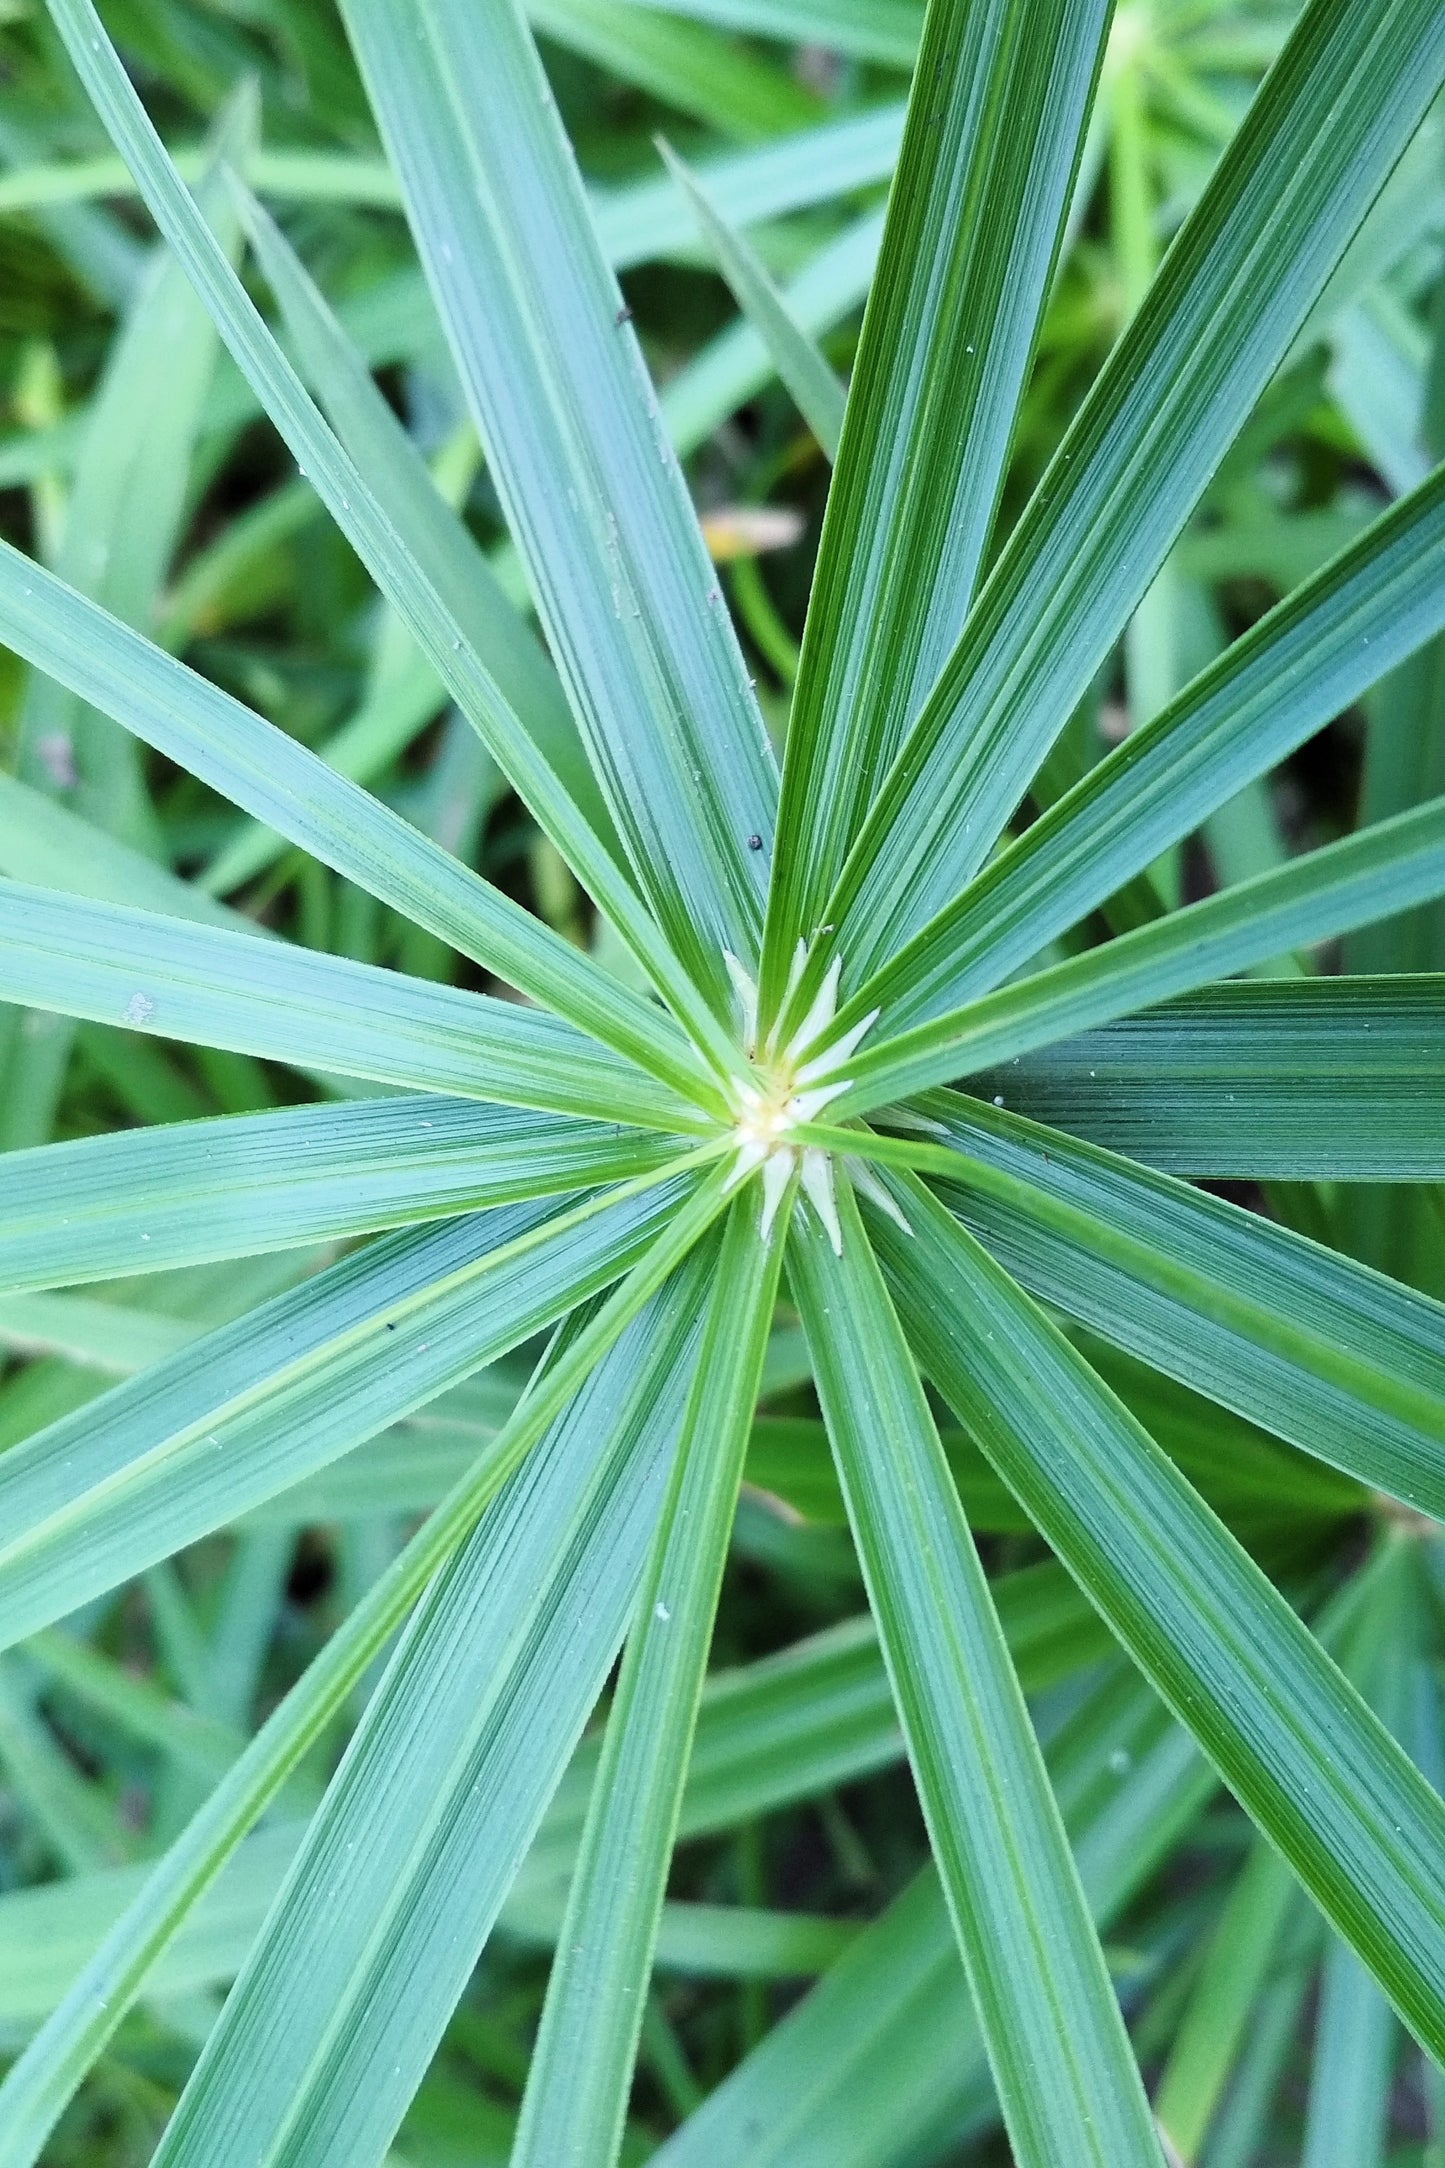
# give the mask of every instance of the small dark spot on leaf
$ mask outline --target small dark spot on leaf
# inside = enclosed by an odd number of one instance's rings
[[[760,851],[763,847],[763,840],[761,834],[753,833],[748,838],[748,848],[753,851]]]

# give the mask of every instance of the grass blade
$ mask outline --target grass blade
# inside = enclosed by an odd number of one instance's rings
[[[578,178],[537,60],[511,0],[497,0],[484,17],[449,0],[411,0],[401,7],[351,0],[344,12],[411,207],[413,226],[477,419],[509,525],[528,564],[541,618],[639,881],[675,948],[720,1017],[733,1014],[723,952],[755,959],[768,853],[748,850],[750,833],[771,837],[777,785],[761,720],[618,290],[595,239]]]
[[[929,1867],[866,1931],[812,1993],[786,2015],[655,2155],[655,2168],[870,2168],[993,2120],[987,2061],[942,1890]],[[1200,1811],[1214,1780],[1188,1739],[1139,1680],[1112,1666],[1045,1750],[1048,1769],[1096,1922],[1105,1929]],[[1115,1772],[1127,1758],[1130,1779],[1121,1786]]]
[[[147,261],[142,283],[131,299],[92,401],[67,507],[64,538],[54,565],[58,577],[130,626],[148,627],[181,534],[190,488],[192,462],[218,346],[211,323],[170,251],[158,245]],[[21,712],[18,775],[34,787],[56,791],[59,777],[72,809],[124,840],[156,856],[160,836],[134,745],[71,689],[40,677],[28,684]],[[218,245],[233,258],[239,249],[239,226],[226,197],[222,163],[245,155],[259,119],[254,93],[244,86],[219,124],[198,185],[197,203],[215,228]]]
[[[1018,1112],[1165,1172],[1209,1179],[1275,1178],[1374,1183],[1445,1181],[1445,976],[1228,981],[1077,1038],[1066,1039],[970,1078],[970,1089],[984,1100],[997,1096]]]
[[[605,1678],[623,1633],[658,1510],[695,1352],[696,1296],[713,1253],[700,1257],[658,1307],[650,1361],[600,1365],[568,1414],[531,1454],[426,1595],[377,1692],[156,2154],[156,2168],[289,2158],[293,2164],[381,2160]]]
[[[593,1200],[567,1214],[540,1204],[500,1207],[448,1226],[384,1239],[204,1338],[10,1449],[4,1465],[4,1540],[0,1552],[0,1642],[19,1639],[279,1491],[552,1323],[627,1271],[689,1196],[685,1177]]]
[[[677,1152],[677,1141],[526,1111],[426,1096],[308,1106],[205,1122],[136,1128],[4,1157],[5,1215],[0,1234],[0,1289],[8,1292],[151,1272],[359,1234],[630,1178],[660,1167]]]
[[[738,305],[761,338],[778,373],[829,460],[836,459],[847,393],[828,363],[798,322],[765,266],[744,237],[720,213],[693,172],[663,141],[659,145],[671,174],[691,206],[704,237]]]
[[[718,428],[780,373],[777,356],[752,322],[735,320],[708,342],[670,379],[660,398],[661,411],[680,457],[703,446]],[[872,208],[848,224],[813,253],[778,293],[782,309],[813,352],[812,341],[833,328],[865,299],[874,275],[883,222],[883,212]],[[796,380],[788,388],[797,396]]]
[[[719,154],[697,162],[698,177],[721,213],[740,229],[825,201],[845,198],[888,179],[896,162],[904,118],[903,104],[890,102],[851,113],[747,151]],[[662,175],[593,194],[592,203],[598,235],[612,268],[622,270],[651,259],[692,254],[696,246],[696,220],[670,180]]]
[[[661,1031],[650,1006],[599,971],[583,954],[404,820],[279,730],[0,542],[0,638],[228,797],[468,956],[615,1047],[652,1068],[659,1061],[675,1082],[695,1072],[676,1035]]]
[[[60,576],[137,628],[149,625],[185,519],[193,456],[217,349],[214,331],[179,267],[163,247],[155,248],[130,298],[88,411],[54,563]],[[15,767],[24,785],[70,803],[120,843],[152,859],[164,858],[161,833],[137,745],[110,720],[52,678],[31,673],[19,710]],[[0,1149],[46,1142],[65,1084],[74,1034],[69,1026],[11,1009],[0,1013]],[[216,228],[217,246],[234,257],[240,239],[216,159],[239,153],[256,131],[255,96],[244,86],[218,124],[199,187],[198,207]]]
[[[1180,231],[1146,300],[1101,373],[996,566],[927,708],[880,793],[827,913],[852,971],[866,976],[940,910],[982,864],[1019,797],[1124,626],[1445,76],[1445,44],[1433,0],[1310,0],[1200,201]]]
[[[1197,2161],[1251,2028],[1274,1979],[1289,1960],[1287,1941],[1298,1949],[1305,1901],[1285,1861],[1264,1839],[1255,1838],[1207,1944],[1154,2096],[1160,2126],[1185,2161]],[[1403,1555],[1390,1547],[1378,1547],[1363,1569],[1344,1584],[1318,1623],[1319,1641],[1337,1658],[1367,1605],[1393,1615]],[[1353,1686],[1362,1686],[1358,1665],[1346,1661],[1343,1667]],[[1310,1942],[1318,1939],[1317,1929],[1305,1929]]]
[[[1384,2168],[1399,2038],[1388,2003],[1353,1949],[1331,1938],[1321,1975],[1312,2072],[1300,2168]],[[1397,1542],[1383,1560],[1372,1602],[1353,1635],[1346,1666],[1376,1715],[1402,1742],[1408,1731],[1421,1636],[1417,1561],[1408,1547]]]
[[[423,1593],[475,1527],[479,1516],[658,1292],[722,1207],[721,1184],[716,1180],[701,1191],[533,1388],[512,1420],[372,1588],[249,1744],[239,1761],[198,1812],[0,2087],[0,2168],[31,2168],[71,2093],[109,2040],[152,1968],[258,1817],[264,1812],[347,1701]],[[639,1355],[658,1352],[659,1333],[644,1326],[617,1346],[607,1387],[646,1368]],[[666,1332],[667,1306],[662,1304],[659,1330]]]
[[[242,932],[263,933],[266,929],[206,894],[196,883],[182,879],[135,847],[103,831],[43,793],[0,772],[0,873],[27,885],[131,905],[172,917],[188,918]]]
[[[467,619],[457,615],[426,574],[423,554],[414,548],[416,519],[409,475],[395,488],[384,470],[365,478],[341,448],[251,301],[152,127],[90,0],[46,0],[53,18],[100,118],[121,150],[151,214],[180,259],[261,404],[376,582],[530,809],[678,1014],[689,1019],[693,1036],[727,1075],[737,1062],[730,1037],[721,1034],[627,881],[511,708],[473,641]]]
[[[1282,1599],[1109,1392],[1015,1284],[918,1184],[900,1187],[914,1234],[906,1236],[879,1215],[870,1223],[888,1275],[904,1298],[919,1359],[1129,1650],[1339,1932],[1363,1958],[1405,2022],[1438,2059],[1445,2044],[1445,1807]]]
[[[279,305],[294,348],[345,452],[363,474],[386,476],[391,506],[404,532],[409,550],[455,618],[466,624],[484,665],[579,809],[610,850],[621,851],[611,819],[580,740],[558,678],[533,631],[511,600],[463,520],[448,507],[415,443],[398,420],[342,326],[284,235],[253,196],[232,178],[253,250]]]
[[[0,996],[64,1013],[307,1066],[373,1077],[424,1091],[443,1091],[658,1127],[697,1129],[706,1123],[666,1088],[543,1011],[249,936],[0,882]]]
[[[1399,2039],[1388,2003],[1364,1965],[1348,1946],[1334,1939],[1327,1950],[1321,1976],[1312,2075],[1300,2168],[1384,2168]]]
[[[762,1014],[779,994],[798,938],[811,936],[867,808],[960,634],[990,532],[1026,376],[1056,260],[1111,12],[1108,0],[934,0],[929,9],[879,264],[863,327],[836,476],[828,500],[789,735],[781,832],[786,841],[770,903]]]
[[[790,1267],[814,1362],[816,1379],[938,1866],[980,2018],[1014,2152],[1022,2168],[1054,2168],[1059,2161],[1159,2165],[1162,2159],[1147,2103],[1039,1752],[913,1361],[849,1193],[841,1201],[844,1247],[836,1260],[820,1227],[796,1228]]]
[[[849,1087],[832,1111],[862,1112],[930,1084],[999,1065],[1039,1047],[1157,1004],[1293,948],[1311,946],[1445,894],[1445,797],[1297,858],[901,1034],[872,1041],[852,1062]],[[839,1022],[852,1021],[850,1005]]]
[[[737,31],[789,43],[813,44],[897,69],[910,67],[917,50],[924,12],[921,0],[668,0],[668,11]],[[661,0],[639,0],[639,5],[657,6]]]
[[[514,2168],[583,2161],[610,2168],[621,2142],[646,1994],[715,1613],[781,1265],[782,1237],[760,1240],[756,1184],[732,1205],[704,1314],[700,1351],[656,1536],[648,1556],[548,1988],[511,2161]]]
[[[1022,1284],[1109,1341],[1313,1455],[1435,1516],[1445,1519],[1445,1311],[1439,1303],[1260,1217],[1007,1114],[940,1093],[923,1103],[947,1147],[882,1138],[863,1146],[869,1153],[922,1165],[972,1231]]]
[[[1269,1845],[1257,1839],[1210,1941],[1155,2096],[1160,2125],[1183,2160],[1195,2161],[1260,1998],[1276,1965],[1282,1933],[1293,1909],[1304,1904],[1287,1864]]]
[[[535,33],[552,39],[680,111],[695,116],[711,129],[744,139],[774,135],[803,125],[819,110],[819,100],[774,57],[757,54],[697,23],[679,19],[679,14],[621,0],[526,0],[525,11]]]
[[[1445,474],[1443,468],[1415,494],[1391,508],[1325,568],[1263,619],[1153,720],[1130,735],[1009,847],[875,979],[866,1004],[882,998],[893,1030],[988,991],[1055,936],[1101,903],[1235,794],[1337,716],[1445,622]]]

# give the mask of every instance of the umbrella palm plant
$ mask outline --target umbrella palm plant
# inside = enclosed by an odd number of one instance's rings
[[[48,0],[79,73],[166,239],[277,428],[439,678],[616,938],[607,970],[328,765],[16,551],[0,557],[0,638],[59,686],[465,956],[520,1002],[314,954],[178,901],[157,874],[156,909],[0,885],[0,994],[13,1003],[275,1059],[376,1095],[32,1150],[9,1166],[0,1277],[30,1290],[376,1232],[378,1239],[10,1450],[0,1473],[0,1627],[13,1643],[281,1492],[538,1332],[553,1334],[513,1413],[213,1789],[0,2088],[0,2163],[28,2162],[191,1911],[386,1650],[391,1656],[160,2144],[165,2166],[382,2160],[623,1647],[514,2146],[518,2164],[617,2157],[740,1476],[780,1287],[794,1299],[983,2051],[1019,2163],[1156,2164],[1165,2157],[1097,1936],[1098,1877],[1076,1861],[935,1419],[943,1401],[1266,1840],[1430,2054],[1445,2052],[1445,1808],[1336,1662],[1351,1618],[1310,1631],[1076,1343],[1080,1326],[1419,1516],[1445,1508],[1445,1312],[1345,1255],[1192,1187],[1179,1175],[1413,1183],[1445,1173],[1445,979],[1239,976],[1445,894],[1445,804],[1425,803],[1199,901],[1168,909],[1149,868],[1445,625],[1445,488],[1427,478],[1099,763],[1060,790],[1054,752],[1445,79],[1445,32],[1435,0],[1311,0],[1026,507],[1001,535],[999,498],[1105,56],[1108,0],[936,0],[929,13],[831,486],[781,773],[536,55],[511,0],[345,0],[344,14],[547,643],[545,655],[450,510],[283,237],[218,158],[193,197],[155,135],[88,0]],[[233,268],[243,232],[287,322],[282,350]],[[775,314],[781,359],[816,362]]]

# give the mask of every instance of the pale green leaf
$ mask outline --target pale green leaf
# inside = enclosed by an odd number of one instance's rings
[[[0,1289],[63,1286],[360,1234],[377,1229],[630,1178],[675,1157],[676,1140],[475,1102],[418,1095],[284,1109],[208,1122],[134,1129],[9,1155],[0,1161],[6,1208],[0,1230]]]
[[[259,1503],[548,1325],[629,1270],[687,1199],[687,1181],[673,1180],[559,1213],[556,1205],[506,1205],[437,1227],[384,1238],[179,1352],[9,1450],[0,1475],[0,1640],[12,1642]]]
[[[1146,867],[1164,850],[1339,714],[1445,622],[1445,473],[1444,469],[1410,498],[1389,510],[1318,574],[1271,612],[1144,727],[1135,730],[1009,847],[860,994],[858,1009],[884,1001],[891,1031],[989,990]]]
[[[591,1376],[572,1406],[523,1464],[427,1592],[370,1706],[156,2154],[156,2168],[278,2159],[363,2165],[382,2159],[617,1652],[658,1512],[696,1349],[696,1294],[713,1257],[704,1252]]]
[[[938,1093],[923,1104],[946,1148],[900,1137],[867,1144],[868,1152],[925,1166],[970,1229],[1030,1292],[1085,1323],[1091,1331],[1324,1460],[1442,1519],[1445,1512],[1445,1306],[1259,1216],[1003,1112]]]
[[[863,1112],[929,1084],[997,1066],[1036,1048],[1143,1010],[1293,948],[1313,946],[1445,894],[1445,797],[1295,858],[1293,860],[893,1037],[871,1038],[851,1063],[849,1088],[834,1110]]]
[[[1000,1098],[1013,1110],[1168,1172],[1212,1179],[1262,1177],[1364,1182],[1445,1180],[1445,976],[1401,977],[1230,981],[1033,1052],[968,1080],[979,1098]]]
[[[836,457],[846,401],[846,390],[793,314],[766,267],[744,237],[720,214],[693,172],[665,143],[659,144],[669,168],[696,215],[701,230],[736,300],[763,342],[778,373],[830,461]]]
[[[707,1120],[631,1064],[544,1011],[316,953],[112,905],[102,905],[0,881],[0,997],[135,1030],[227,1047],[304,1067],[335,1069],[428,1092],[448,1092],[659,1127],[701,1130]]]

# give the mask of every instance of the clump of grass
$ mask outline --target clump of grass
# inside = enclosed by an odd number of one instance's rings
[[[13,774],[0,779],[3,1162],[0,1756],[11,1812],[0,2164],[151,2156],[165,2168],[509,2158],[515,2165],[1013,2159],[1020,2165],[1383,2161],[1388,2137],[1431,2131],[1445,2024],[1445,1811],[1435,1790],[1435,1525],[1445,1506],[1445,955],[1439,636],[1445,615],[1432,128],[1445,57],[1432,0],[1112,13],[1105,0],[935,0],[928,10],[537,8],[573,132],[634,171],[588,196],[527,23],[509,0],[342,0],[348,47],[304,6],[255,31],[178,5],[134,37],[159,117],[209,116],[204,143],[172,157],[88,0],[47,0],[48,17],[123,165],[53,164],[17,136],[11,202],[43,222],[55,325],[16,350],[29,549],[0,543],[0,637],[17,660]],[[813,27],[844,60],[797,69],[748,33]],[[739,301],[679,269],[616,280],[698,237]],[[322,100],[303,146],[273,132],[298,68]],[[78,418],[67,387],[108,308],[121,320]],[[17,78],[43,111],[59,52],[34,36]],[[1281,2086],[1315,1984],[1308,2087]],[[1337,767],[1364,713],[1359,820]],[[163,236],[145,255],[116,190],[136,193]],[[655,392],[644,351],[692,356]]]

